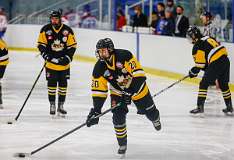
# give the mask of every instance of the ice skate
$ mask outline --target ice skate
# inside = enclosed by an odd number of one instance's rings
[[[222,110],[225,114],[230,115],[228,114],[233,114],[233,107],[231,106],[226,106],[228,107]]]
[[[120,155],[120,159],[124,159],[125,157],[126,152],[127,148],[127,147],[125,144],[124,146],[120,146],[118,150],[118,154]]]
[[[157,131],[161,130],[161,125],[160,118],[156,119],[158,120],[152,121],[154,127]]]
[[[58,106],[57,111],[58,116],[62,117],[66,117],[64,116],[68,113],[66,112],[68,111],[64,110],[63,105],[65,103],[59,102]]]
[[[50,106],[50,114],[52,117],[53,119],[55,117],[56,109],[55,103],[51,103]]]
[[[200,117],[204,117],[204,106],[198,106],[198,107],[190,111],[191,114],[195,115],[199,115]]]

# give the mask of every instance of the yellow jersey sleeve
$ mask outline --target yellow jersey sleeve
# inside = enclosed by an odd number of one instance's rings
[[[145,73],[137,59],[133,56],[132,56],[130,60],[126,62],[125,63],[125,68],[126,68],[128,72],[132,74],[132,77],[145,77]]]
[[[92,87],[91,85],[92,91],[92,97],[99,97],[106,98],[108,94],[108,86],[107,81],[104,77],[100,76],[101,77],[92,77]]]
[[[38,45],[41,45],[39,44],[46,46],[48,44],[45,32],[46,31],[42,30],[39,35],[38,40]]]
[[[71,47],[76,48],[77,42],[76,44],[75,35],[72,33],[71,32],[68,36],[67,43],[67,47],[70,48]]]
[[[195,54],[193,56],[195,64],[196,67],[200,68],[204,68],[206,64],[206,62],[205,51],[201,50],[197,50]]]

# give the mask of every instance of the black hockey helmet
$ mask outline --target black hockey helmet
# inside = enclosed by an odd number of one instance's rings
[[[105,39],[101,39],[97,42],[96,47],[96,53],[95,53],[97,58],[100,59],[100,57],[98,51],[100,49],[107,48],[108,51],[111,55],[113,53],[114,49],[114,45],[113,41],[109,38],[103,38]]]
[[[50,18],[53,17],[61,18],[62,14],[62,13],[61,9],[57,10],[54,10],[50,11]]]
[[[114,49],[114,45],[113,41],[109,38],[103,38],[105,39],[101,39],[97,42],[96,46],[96,50],[97,49],[107,48],[109,52],[112,52]]]
[[[189,40],[190,41],[193,43],[194,43],[198,40],[202,38],[202,36],[201,32],[199,28],[195,26],[190,26],[187,31],[187,37]]]

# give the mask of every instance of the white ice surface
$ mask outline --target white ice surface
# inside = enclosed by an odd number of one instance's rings
[[[128,139],[128,147],[126,159],[133,160],[234,160],[234,125],[233,116],[227,117],[221,111],[224,106],[220,93],[213,93],[209,95],[210,100],[218,99],[217,103],[207,105],[205,109],[206,114],[204,118],[193,117],[189,114],[189,110],[194,109],[196,102],[197,90],[197,86],[185,83],[181,83],[177,85],[161,94],[154,99],[157,106],[161,113],[162,131],[156,132],[151,123],[143,116],[136,114],[135,106],[129,106],[129,112],[127,117]],[[0,160],[7,160],[20,159],[12,157],[14,153],[21,152],[29,153],[83,123],[92,105],[92,101],[90,95],[90,81],[93,65],[89,63],[73,62],[71,70],[71,77],[69,84],[67,99],[65,106],[68,112],[66,119],[52,119],[49,115],[49,105],[47,97],[47,90],[45,78],[45,74],[43,73],[17,122],[12,125],[5,124],[6,121],[14,119],[22,105],[36,78],[43,64],[42,59],[35,57],[35,54],[23,52],[10,52],[10,62],[3,80],[3,88],[4,110],[0,110]],[[30,159],[35,160],[109,160],[118,159],[117,151],[118,147],[112,124],[112,114],[108,113],[100,119],[99,124],[90,128],[84,127],[57,142],[34,154]],[[148,84],[152,94],[156,93],[162,89],[172,84],[175,80],[152,76],[148,75]],[[108,99],[103,109],[107,109],[110,104]]]

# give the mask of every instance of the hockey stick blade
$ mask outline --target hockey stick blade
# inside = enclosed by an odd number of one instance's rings
[[[5,123],[7,124],[12,124],[16,123],[16,120],[10,120]]]
[[[20,158],[30,157],[32,155],[29,153],[15,153],[13,156],[13,157]]]
[[[4,121],[0,121],[2,125],[3,124],[13,124],[17,122],[14,120],[2,120]]]

